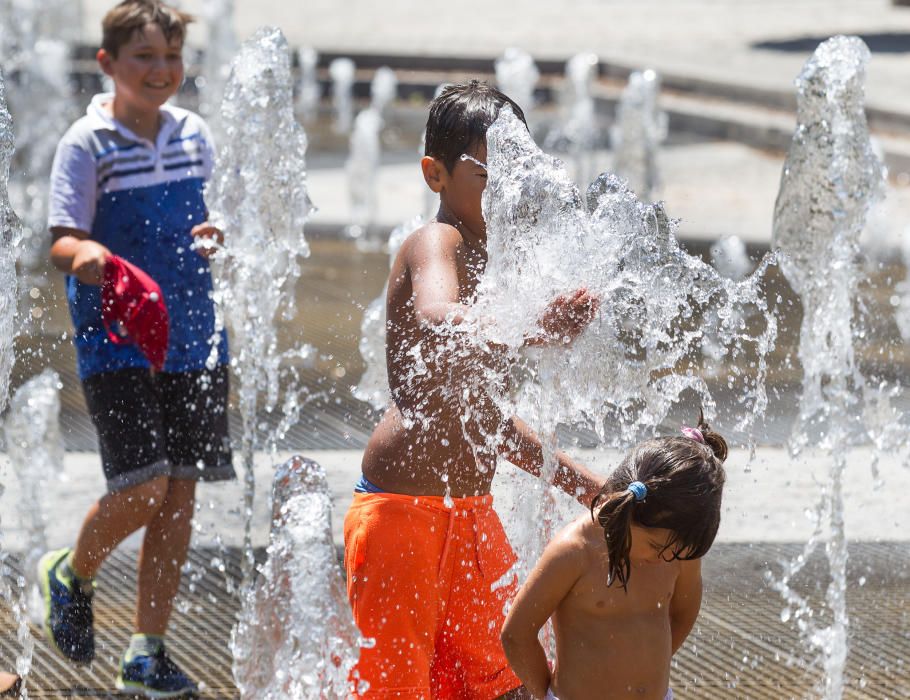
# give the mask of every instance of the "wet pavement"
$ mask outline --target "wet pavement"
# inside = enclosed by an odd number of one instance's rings
[[[699,621],[672,663],[671,683],[678,698],[775,700],[821,696],[819,668],[791,625],[781,622],[782,605],[776,593],[768,589],[764,572],[776,569],[778,562],[795,556],[799,548],[792,544],[717,544],[704,564],[705,594]],[[906,634],[910,618],[907,590],[910,585],[908,568],[895,568],[892,563],[905,555],[905,545],[857,543],[851,546],[847,596],[851,633],[844,698],[850,700],[893,700],[910,697],[910,643]],[[177,599],[178,610],[168,635],[168,647],[175,660],[201,684],[200,698],[238,699],[232,680],[229,636],[239,602],[225,582],[239,580],[239,550],[194,549]],[[100,572],[95,606],[98,653],[91,667],[73,667],[50,649],[33,626],[32,631],[38,638],[27,690],[33,698],[124,698],[112,689],[118,660],[128,642],[128,627],[135,580],[134,553],[117,550]],[[818,552],[807,565],[807,580],[798,587],[817,606],[824,591],[810,582],[824,579],[824,559]],[[17,650],[9,637],[0,635],[0,662],[9,662]],[[0,627],[10,628],[9,615],[0,609]],[[226,564],[224,573],[215,570],[213,562]]]

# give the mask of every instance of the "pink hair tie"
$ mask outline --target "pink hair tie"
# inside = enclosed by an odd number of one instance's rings
[[[694,428],[686,426],[681,426],[681,432],[684,436],[696,441],[702,444],[706,444],[704,437],[702,433],[698,428]]]

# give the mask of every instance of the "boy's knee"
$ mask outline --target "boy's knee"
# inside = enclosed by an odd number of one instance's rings
[[[134,504],[137,511],[145,512],[151,515],[159,510],[167,497],[169,486],[169,477],[162,475],[137,485],[131,488],[123,494]]]

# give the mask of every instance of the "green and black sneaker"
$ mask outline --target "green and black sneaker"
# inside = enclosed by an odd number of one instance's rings
[[[64,563],[71,552],[70,547],[46,553],[40,560],[38,566],[38,579],[45,603],[45,614],[44,627],[47,638],[60,653],[74,662],[82,664],[90,663],[94,657],[94,639],[92,606],[93,586],[92,581],[78,582]]]

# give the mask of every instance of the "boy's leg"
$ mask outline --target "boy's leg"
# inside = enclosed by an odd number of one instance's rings
[[[492,496],[474,500],[473,508],[458,512],[455,529],[456,536],[447,573],[451,580],[451,594],[437,647],[443,647],[445,652],[435,674],[437,684],[450,683],[456,690],[454,697],[464,700],[491,700],[502,698],[513,700],[529,697],[509,664],[502,647],[500,635],[508,602],[517,594],[517,578],[511,570],[516,560],[501,523],[492,506]]]
[[[74,572],[79,578],[88,579],[94,578],[103,561],[118,544],[135,531],[148,524],[162,507],[168,490],[168,476],[159,476],[147,482],[119,491],[107,494],[92,505],[87,514],[74,546],[71,565]]]
[[[138,634],[164,636],[179,585],[181,568],[186,558],[191,537],[196,481],[183,479],[169,479],[164,502],[148,523],[138,563],[138,584],[135,629]]]
[[[157,373],[154,377],[154,393],[161,411],[167,459],[171,467],[167,493],[161,508],[148,524],[138,564],[138,584],[135,632],[122,659],[116,683],[119,689],[137,691],[155,697],[174,697],[196,692],[197,686],[168,655],[163,639],[178,589],[181,569],[189,548],[195,499],[195,488],[197,480],[220,480],[234,478],[227,421],[228,372],[225,366],[209,370],[174,373]]]
[[[132,532],[147,524],[164,503],[170,466],[164,448],[161,415],[148,369],[134,368],[88,376],[82,383],[88,409],[97,430],[102,464],[109,492],[90,508],[77,539],[74,553],[68,548],[47,553],[39,563],[39,581],[45,601],[45,628],[48,638],[59,651],[73,661],[85,663],[94,657],[93,615],[92,611],[93,577],[104,560],[117,545]]]
[[[404,498],[389,494],[356,494],[344,521],[345,561],[348,594],[355,622],[363,636],[374,641],[372,646],[362,647],[353,681],[365,681],[370,684],[365,694],[357,693],[356,697],[379,700],[386,698],[408,698],[412,700],[428,700],[434,696],[430,675],[436,637],[440,599],[438,571],[446,533],[446,517],[413,504],[414,498]]]
[[[92,578],[104,560],[117,545],[131,533],[147,524],[163,503],[171,468],[165,451],[162,416],[149,369],[131,368],[87,377],[82,383],[87,406],[98,435],[100,454],[109,492],[90,508],[76,542],[72,565],[75,573],[82,578]]]

